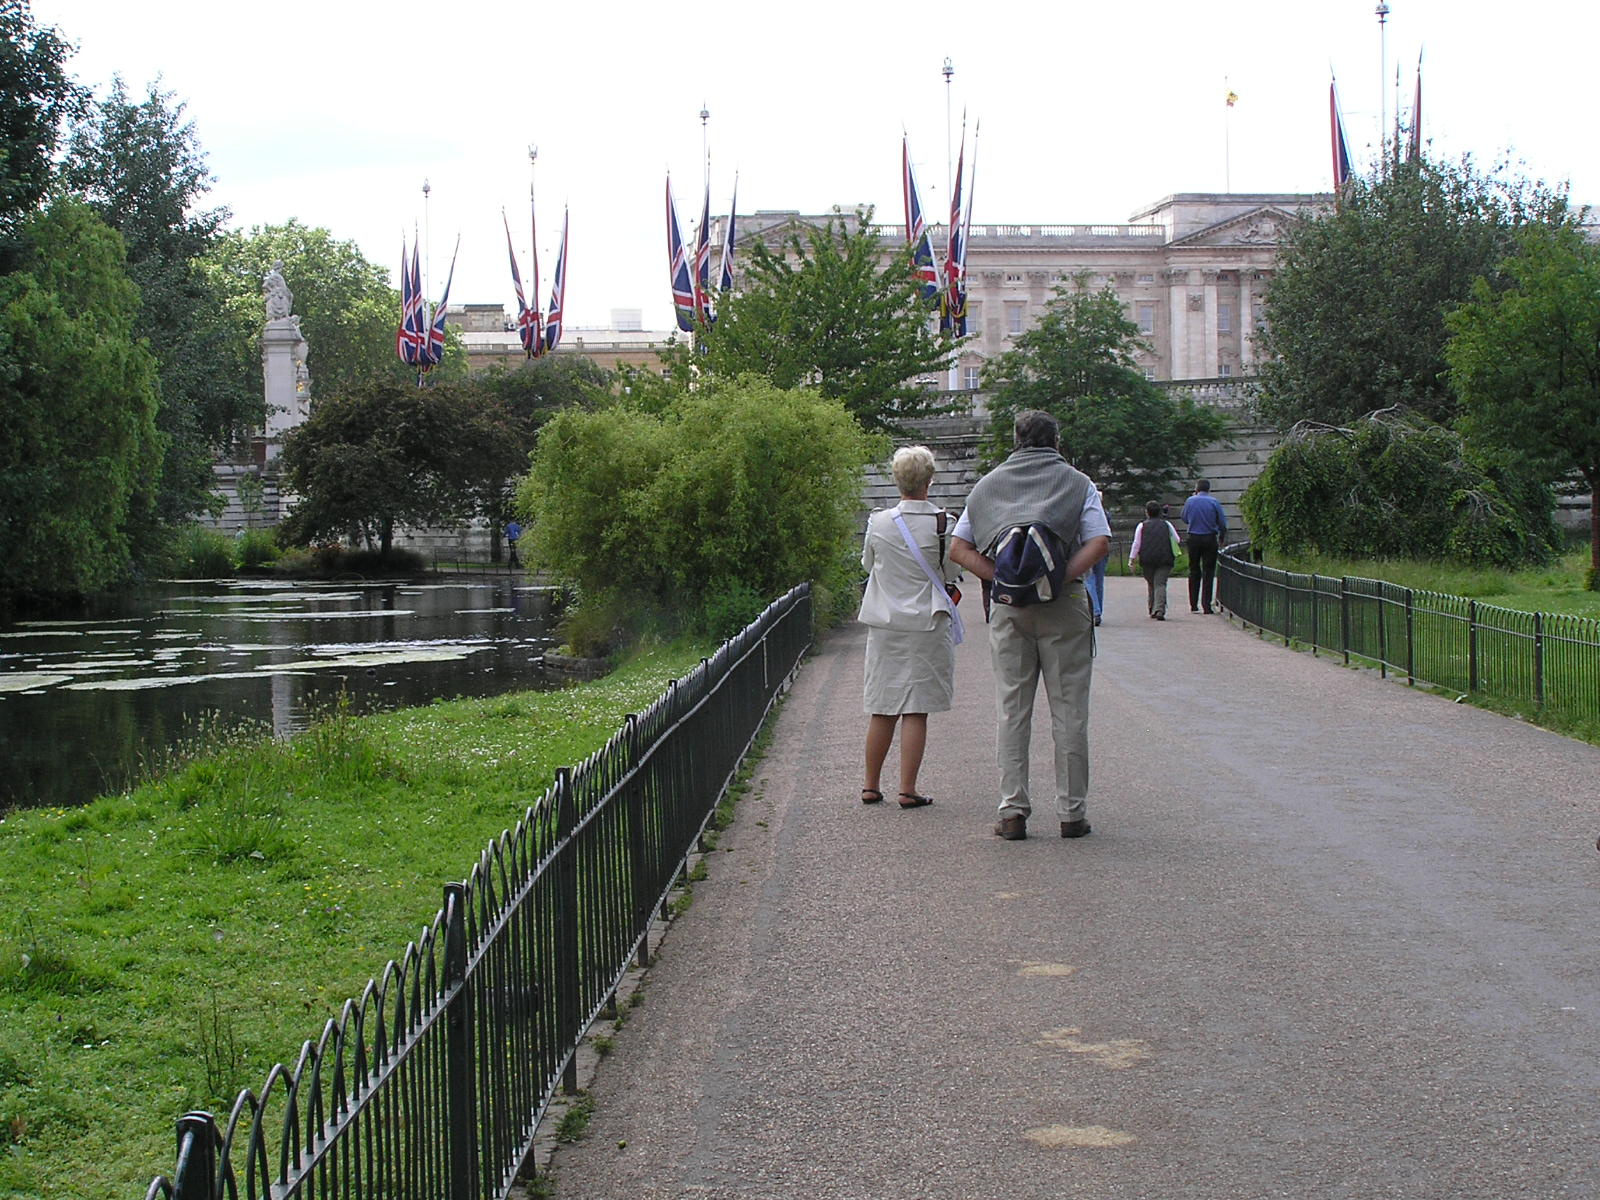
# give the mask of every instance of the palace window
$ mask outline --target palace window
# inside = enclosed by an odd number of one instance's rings
[[[1020,303],[1006,303],[1006,327],[1008,335],[1018,335],[1023,332],[1024,310],[1024,305]]]
[[[1155,312],[1156,306],[1154,301],[1137,301],[1135,305],[1135,314],[1139,332],[1143,335],[1152,335],[1155,331]]]
[[[1154,283],[1154,277],[1153,273],[1140,273],[1137,277],[1137,282],[1141,284],[1150,284]]]
[[[1233,373],[1232,364],[1224,362],[1219,364],[1218,369],[1218,378],[1227,378],[1231,377]]]
[[[963,368],[963,386],[965,390],[974,391],[979,390],[981,375],[981,367],[969,365]]]
[[[1217,307],[1217,329],[1219,333],[1231,333],[1233,328],[1233,305],[1229,303],[1219,303]]]

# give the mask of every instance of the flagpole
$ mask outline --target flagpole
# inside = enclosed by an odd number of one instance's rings
[[[431,227],[429,202],[431,190],[429,181],[425,177],[422,187],[422,191],[424,198],[424,222],[423,287],[424,305],[430,290],[431,264]]]
[[[946,141],[947,159],[946,196],[950,195],[952,184],[952,165],[951,156],[952,134],[951,103],[951,83],[954,71],[953,63],[951,57],[946,57],[943,64],[942,73],[946,85],[947,135]]]
[[[1227,98],[1225,102],[1225,193],[1231,194],[1231,113],[1233,105],[1233,95],[1229,82],[1229,78],[1225,75],[1225,90]]]
[[[1380,163],[1384,157],[1381,150],[1387,121],[1386,94],[1387,82],[1386,53],[1386,20],[1391,8],[1386,0],[1378,0],[1375,10],[1380,29],[1380,122],[1378,130],[1380,141]]]

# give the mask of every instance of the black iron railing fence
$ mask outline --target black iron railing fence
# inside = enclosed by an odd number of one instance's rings
[[[650,928],[777,696],[789,683],[812,637],[810,588],[803,584],[775,603],[578,767],[566,769],[517,826],[488,845],[464,882],[446,885],[444,905],[421,935],[302,1050],[294,1067],[274,1066],[259,1091],[242,1091],[224,1123],[200,1111],[179,1120],[176,1170],[150,1184],[146,1200],[233,1200],[235,1196],[492,1200],[504,1197],[531,1153],[535,1131],[558,1086],[576,1087],[575,1053],[590,1024],[610,1005],[631,961],[648,962]]]
[[[1600,621],[1574,616],[1510,610],[1451,595],[1413,589],[1377,580],[1287,572],[1248,561],[1249,544],[1230,546],[1218,557],[1217,590],[1219,602],[1246,623],[1313,648],[1377,663],[1381,674],[1403,674],[1409,684],[1420,683],[1532,707],[1563,718],[1600,719]]]

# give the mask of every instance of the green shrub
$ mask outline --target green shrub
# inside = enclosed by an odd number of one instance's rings
[[[1241,499],[1241,509],[1257,546],[1265,550],[1290,555],[1317,553],[1335,556],[1453,560],[1480,566],[1508,567],[1546,561],[1559,549],[1561,535],[1553,520],[1554,500],[1548,488],[1466,446],[1458,433],[1411,414],[1387,410],[1369,415],[1347,428],[1305,424],[1291,433]]]
[[[239,534],[234,547],[235,561],[238,568],[248,570],[257,570],[269,566],[278,559],[280,552],[273,531],[269,529],[246,529]]]
[[[196,525],[188,527],[179,534],[175,551],[174,568],[178,574],[193,578],[227,577],[234,573],[234,545],[231,539],[221,532]]]
[[[582,597],[570,621],[595,632],[620,612],[667,613],[699,632],[735,629],[797,583],[808,580],[841,592],[849,589],[848,558],[839,551],[855,541],[861,467],[876,447],[840,404],[806,390],[783,390],[756,376],[711,381],[679,395],[660,411],[644,412],[624,401],[600,411],[565,411],[544,426],[533,467],[518,491],[518,511],[531,531],[525,540],[529,562],[556,572],[578,585]]]

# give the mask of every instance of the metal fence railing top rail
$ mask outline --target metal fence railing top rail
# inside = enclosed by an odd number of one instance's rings
[[[1292,573],[1248,560],[1248,542],[1229,547],[1219,556],[1217,580],[1218,603],[1258,630],[1309,646],[1314,653],[1326,651],[1375,664],[1382,675],[1403,674],[1408,681],[1490,698],[1575,720],[1600,720],[1600,621],[1576,616],[1522,611],[1481,604],[1475,600],[1371,579]]]
[[[769,606],[758,619],[679,680],[579,766],[560,770],[555,785],[481,852],[464,882],[446,884],[444,903],[420,935],[302,1049],[294,1067],[274,1065],[259,1091],[241,1091],[224,1125],[203,1111],[179,1119],[176,1169],[150,1183],[146,1200],[233,1200],[235,1196],[332,1200],[370,1196],[500,1200],[529,1161],[536,1129],[559,1087],[576,1087],[575,1051],[633,963],[649,961],[649,932],[778,695],[788,686],[811,639],[811,590],[804,584]]]

